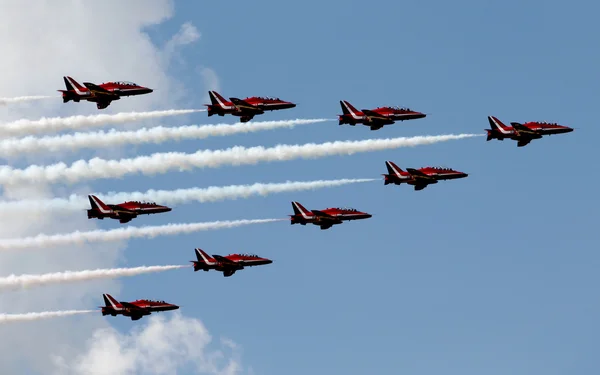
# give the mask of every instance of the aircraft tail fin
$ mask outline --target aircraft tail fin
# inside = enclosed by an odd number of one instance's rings
[[[400,173],[404,171],[393,162],[391,161],[387,161],[385,162],[388,174],[383,174],[384,178],[385,177],[384,181],[384,185],[387,185],[391,183],[398,184],[402,181],[401,180],[405,178],[405,177]]]
[[[209,95],[211,102],[212,105],[221,107],[224,106],[227,101],[227,100],[218,93],[215,91],[209,91]]]
[[[292,204],[293,210],[295,215],[300,215],[306,218],[310,216],[313,216],[312,212],[308,210],[298,202],[293,201]]]
[[[385,162],[387,170],[390,175],[394,175],[398,177],[401,177],[401,173],[399,173],[404,171],[393,162],[391,161],[387,161]]]
[[[105,307],[113,308],[116,309],[120,305],[119,302],[114,299],[110,294],[103,294],[103,298],[105,303]]]
[[[488,116],[488,121],[492,129],[499,132],[503,134],[507,134],[510,133],[510,128],[508,127],[504,124],[497,118],[493,116]]]
[[[91,210],[94,211],[99,211],[100,213],[107,214],[113,211],[110,207],[107,206],[107,205],[94,195],[88,195],[88,198],[91,206]]]
[[[63,103],[66,103],[70,101],[70,100],[79,101],[79,100],[76,93],[77,92],[75,88],[71,82],[69,81],[70,77],[63,76],[63,80],[66,88],[66,90],[56,90],[62,93]],[[74,80],[72,81],[76,83]]]
[[[76,92],[77,94],[81,94],[84,92],[89,90],[83,86],[76,81],[71,77],[69,76],[65,76],[67,77],[63,77],[66,86],[68,90],[72,90]]]
[[[67,91],[75,91],[75,89],[72,84],[71,84],[66,76],[63,76],[63,78],[66,88]]]
[[[196,247],[195,252],[197,260],[192,262],[207,265],[211,265],[216,263],[216,260],[201,249]]]
[[[340,101],[340,103],[342,110],[345,115],[349,115],[353,117],[354,118],[358,118],[358,113],[359,111],[347,101]]]
[[[346,124],[354,125],[364,117],[363,115],[359,115],[359,111],[347,101],[340,101],[340,105],[343,111],[343,115],[339,116],[339,125]]]

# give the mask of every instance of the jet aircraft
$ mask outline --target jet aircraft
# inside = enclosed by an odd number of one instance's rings
[[[228,114],[240,117],[240,122],[248,122],[256,115],[260,115],[267,111],[287,109],[296,107],[296,104],[282,100],[278,98],[264,97],[249,97],[244,99],[232,98],[228,101],[215,91],[209,91],[209,96],[212,104],[205,104],[209,117],[215,114],[221,116]]]
[[[103,316],[109,315],[114,316],[119,315],[123,315],[131,318],[132,321],[141,319],[144,316],[149,315],[153,312],[157,312],[175,310],[179,309],[179,306],[162,301],[144,300],[138,300],[131,302],[118,301],[108,294],[103,294],[103,298],[106,306],[99,306]]]
[[[153,93],[152,89],[138,85],[132,82],[122,81],[107,82],[98,85],[88,82],[84,82],[83,86],[69,76],[62,77],[67,90],[56,90],[62,93],[63,103],[67,103],[71,100],[78,103],[81,99],[96,103],[98,109],[103,109],[109,106],[113,100],[118,100],[123,96],[132,96]]]
[[[323,210],[308,210],[298,202],[292,202],[292,206],[294,211],[294,215],[289,215],[291,218],[291,224],[298,224],[305,225],[309,223],[320,226],[321,230],[327,229],[336,224],[342,224],[343,221],[364,219],[371,218],[373,215],[359,211],[353,208],[327,208]]]
[[[393,124],[397,121],[400,121],[423,118],[427,116],[422,113],[414,111],[408,108],[392,107],[379,107],[372,110],[366,109],[359,111],[347,101],[340,101],[343,114],[339,116],[339,125],[348,124],[354,126],[357,124],[363,124],[370,127],[371,130],[377,130],[381,128],[385,125]]]
[[[139,216],[137,215],[162,213],[171,211],[172,209],[166,206],[158,205],[152,202],[145,202],[129,201],[115,205],[109,204],[107,205],[94,195],[87,195],[92,208],[87,210],[88,219],[97,218],[101,220],[105,218],[118,219],[122,223],[126,223]]]
[[[488,121],[492,129],[485,129],[487,132],[487,141],[494,139],[502,141],[507,138],[517,141],[517,147],[522,147],[527,145],[534,139],[539,139],[546,135],[561,134],[571,132],[575,129],[554,123],[540,122],[527,122],[523,124],[516,122],[511,122],[512,127],[507,126],[494,116],[488,116]]]
[[[244,269],[246,267],[270,264],[274,261],[269,259],[260,257],[253,254],[230,254],[225,256],[215,255],[211,256],[197,247],[195,250],[197,261],[192,261],[195,271],[203,270],[207,272],[212,269],[222,272],[224,277],[232,276],[236,271]]]
[[[384,185],[387,185],[391,183],[398,185],[405,183],[413,185],[415,191],[422,190],[430,184],[436,184],[440,180],[447,180],[467,177],[468,174],[448,168],[438,167],[426,167],[418,169],[408,168],[404,171],[391,161],[386,161],[385,163],[389,174],[383,174],[384,178]]]

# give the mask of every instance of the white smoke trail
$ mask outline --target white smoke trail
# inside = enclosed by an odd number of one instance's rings
[[[86,314],[96,312],[95,310],[67,310],[63,311],[55,311],[37,312],[17,314],[0,314],[0,324],[4,323],[19,322],[39,320],[76,315],[82,314]]]
[[[171,270],[190,267],[186,265],[168,265],[166,266],[145,266],[130,268],[98,269],[94,270],[72,271],[68,271],[53,273],[33,275],[29,274],[17,275],[11,275],[4,277],[0,277],[0,289],[10,289],[25,288],[49,284],[66,283],[82,281],[129,276],[134,276],[149,273],[161,272]]]
[[[327,119],[298,119],[294,120],[254,122],[250,124],[246,123],[203,125],[193,125],[177,127],[166,127],[160,126],[130,131],[116,131],[116,130],[69,134],[55,136],[15,138],[0,140],[0,156],[7,157],[34,153],[64,151],[75,151],[79,149],[120,146],[126,144],[137,144],[152,143],[156,144],[168,141],[179,141],[185,139],[201,139],[213,136],[226,136],[241,133],[246,133],[283,128],[292,128],[296,125],[308,124],[331,121]]]
[[[479,134],[450,135],[406,137],[383,139],[371,139],[359,141],[340,141],[317,144],[312,143],[301,145],[280,145],[269,148],[260,146],[248,148],[238,146],[223,150],[202,150],[189,154],[175,152],[165,153],[160,153],[128,159],[114,160],[109,160],[94,158],[88,161],[78,160],[68,167],[64,162],[46,166],[32,165],[24,169],[14,169],[9,166],[0,166],[0,184],[12,184],[25,182],[36,183],[44,182],[49,183],[75,183],[85,179],[119,178],[131,173],[140,173],[146,175],[165,173],[171,169],[188,170],[194,167],[199,168],[215,168],[224,165],[240,165],[255,164],[260,162],[283,161],[301,158],[309,159],[337,155],[349,155],[360,152],[366,152],[405,147],[410,147],[479,136]]]
[[[4,98],[0,98],[0,105],[5,105],[13,103],[27,102],[28,101],[41,100],[46,99],[57,98],[57,96],[19,96],[21,97]]]
[[[29,248],[44,248],[72,244],[82,244],[88,241],[96,243],[99,242],[108,242],[131,239],[132,238],[153,238],[157,236],[168,235],[172,235],[202,231],[223,229],[255,224],[261,224],[285,220],[287,219],[257,219],[253,220],[242,220],[220,221],[197,223],[169,224],[160,226],[128,227],[109,230],[96,230],[84,232],[76,231],[71,233],[47,235],[48,234],[40,234],[30,237],[7,239],[0,239],[0,250],[13,250]]]
[[[36,120],[20,119],[10,123],[0,124],[0,135],[5,136],[17,136],[35,134],[64,130],[69,130],[103,126],[107,125],[171,116],[181,115],[206,111],[199,109],[189,109],[185,110],[170,110],[143,112],[126,112],[114,114],[102,114],[83,116],[82,115],[66,117],[43,118]]]
[[[148,190],[144,192],[113,192],[106,194],[93,194],[108,203],[115,204],[130,200],[149,200],[158,202],[162,204],[179,204],[193,201],[202,203],[209,202],[215,202],[230,199],[246,198],[257,195],[264,196],[271,194],[302,191],[341,186],[350,184],[377,181],[377,179],[340,179],[336,180],[296,181],[288,181],[281,183],[257,183],[250,185],[232,185],[220,187],[214,186],[206,188],[196,188],[169,190]],[[59,198],[32,200],[21,200],[0,202],[0,212],[7,214],[11,212],[27,211],[28,212],[50,210],[81,210],[89,204],[87,196],[73,194],[66,198]]]

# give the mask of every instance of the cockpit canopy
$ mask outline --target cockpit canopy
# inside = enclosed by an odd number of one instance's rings
[[[114,83],[118,85],[129,86],[138,86],[137,84],[129,81],[115,81]]]
[[[387,107],[393,110],[405,111],[412,112],[412,110],[410,108],[406,107],[393,106],[391,107]]]
[[[535,121],[534,123],[542,125],[557,125],[557,123],[555,122],[539,121]]]
[[[450,171],[453,169],[441,166],[429,166],[431,167],[427,167],[427,168],[439,170]]]
[[[132,203],[142,205],[146,205],[154,206],[158,205],[154,202],[138,201],[131,201],[127,203]]]
[[[239,256],[255,258],[259,258],[259,256],[255,254],[243,253],[238,254]]]
[[[358,210],[355,209],[350,207],[339,207],[336,209],[343,211],[357,212]]]
[[[257,97],[258,99],[267,100],[276,101],[280,100],[279,98],[271,97],[259,97],[261,96]]]

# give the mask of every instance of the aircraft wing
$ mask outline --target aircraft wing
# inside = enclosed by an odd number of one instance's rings
[[[324,212],[317,210],[312,210],[312,213],[316,216],[317,216],[320,221],[326,221],[337,222],[341,222],[341,220],[336,217],[330,215]]]
[[[516,130],[521,134],[525,134],[525,135],[529,134],[534,135],[539,135],[540,133],[525,126],[519,123],[513,122],[511,124],[515,130]]]
[[[112,100],[108,99],[107,100],[99,101],[96,102],[98,110],[99,109],[103,109],[109,106]]]
[[[133,213],[133,211],[123,207],[124,206],[119,205],[112,204],[108,205],[113,211],[117,212],[117,211],[126,213],[128,212]]]
[[[263,111],[259,108],[241,99],[235,98],[229,98],[234,105],[239,109],[245,111],[257,113],[263,113]]]
[[[114,208],[113,211],[119,215],[121,217],[129,217],[133,218],[137,217],[137,213],[133,212],[133,211],[121,208]]]
[[[226,264],[237,265],[237,263],[225,257],[218,255],[212,255],[212,257],[218,261],[219,261]]]
[[[113,213],[114,211],[117,215],[121,223],[126,223],[130,221],[138,216],[135,212],[125,209],[118,207],[114,208],[113,209]]]
[[[362,109],[361,111],[366,115],[372,118],[373,119],[383,120],[390,121],[390,119],[389,118],[378,113],[367,109]]]
[[[395,121],[390,118],[373,111],[366,109],[362,109],[361,111],[368,117],[371,122],[371,129],[374,130],[380,129],[383,125],[389,124],[393,124],[394,122]]]
[[[90,90],[93,94],[97,96],[112,97],[118,97],[118,95],[99,86],[89,82],[83,82],[84,86]]]
[[[119,303],[124,307],[132,310],[147,311],[148,309],[140,307],[136,305],[126,302],[120,301]]]
[[[407,168],[407,172],[409,172],[412,176],[416,178],[429,179],[434,179],[433,177],[426,174],[419,170],[411,168]]]

